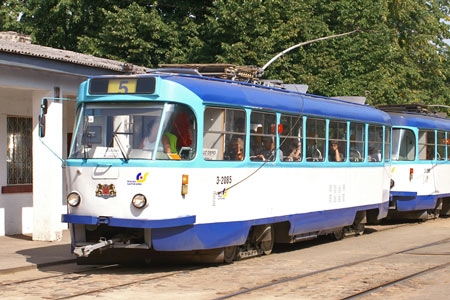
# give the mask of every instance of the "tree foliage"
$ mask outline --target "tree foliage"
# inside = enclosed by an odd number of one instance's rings
[[[279,52],[300,42],[353,30],[359,27],[360,33],[315,43],[293,50],[274,62],[266,71],[265,77],[309,85],[309,92],[328,96],[343,95],[353,95],[366,96],[371,104],[400,103],[416,102],[450,104],[449,46],[444,41],[450,38],[449,25],[450,1],[440,0],[423,1],[399,0],[208,0],[151,1],[105,0],[100,1],[78,0],[9,0],[0,2],[0,30],[12,30],[31,35],[34,42],[38,44],[75,51],[151,67],[164,63],[227,63],[262,66]]]

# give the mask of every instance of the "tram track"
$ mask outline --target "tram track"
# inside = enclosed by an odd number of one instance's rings
[[[422,276],[445,268],[449,266],[450,266],[450,262],[446,262],[448,263],[439,264],[441,265],[431,267],[409,275],[387,282],[365,290],[344,298],[339,299],[342,300],[350,300],[357,299],[372,293],[375,292],[382,290],[403,282]]]
[[[50,279],[67,276],[73,274],[79,274],[88,272],[97,271],[114,268],[120,267],[119,265],[113,264],[115,265],[99,266],[85,269],[77,271],[71,272],[65,272],[61,274],[51,275],[42,277],[26,279],[22,280],[8,282],[0,283],[0,288],[13,285],[17,285],[24,284],[41,280],[45,280]],[[87,277],[91,274],[86,274]]]
[[[117,274],[117,270],[125,270],[124,274],[128,269],[133,271],[129,273],[134,273],[138,272],[142,275],[141,270],[138,270],[130,266],[122,265],[118,265],[114,265],[102,266],[80,270],[81,271],[67,272],[60,274],[16,281],[3,283],[0,284],[0,288],[15,287],[41,281],[47,284],[49,280],[53,280],[55,286],[59,285],[63,282],[69,282],[75,280],[90,280],[93,274],[98,275],[105,275],[103,274],[96,274],[93,272],[101,272],[106,271],[110,273],[115,270]],[[63,295],[48,295],[42,298],[53,300],[57,300],[70,299],[82,296],[89,295],[106,291],[125,287],[141,283],[172,277],[181,274],[194,271],[206,267],[203,265],[192,267],[186,267],[181,270],[173,271],[166,271],[166,274],[159,274],[155,275],[155,270],[152,270],[152,274],[142,278],[121,282],[120,284],[106,285],[99,288],[89,289],[80,291],[79,288],[77,292],[67,294],[65,290]]]
[[[230,299],[252,293],[252,292],[284,284],[298,280],[329,272],[336,270],[354,266],[372,261],[389,257],[400,254],[405,254],[412,251],[438,245],[450,242],[450,237],[430,243],[427,243],[422,245],[409,248],[399,251],[397,251],[369,258],[351,262],[315,271],[287,277],[277,280],[273,280],[267,283],[249,288],[241,289],[240,291],[221,296],[213,299],[214,300],[219,300]],[[361,292],[367,294],[376,290],[393,285],[399,282],[407,280],[434,271],[436,271],[450,265],[450,262],[426,269],[392,281]],[[342,299],[357,299],[352,297],[357,297],[360,293]]]
[[[160,280],[163,284],[166,279],[179,275],[186,275],[193,271],[205,268],[205,265],[198,265],[194,267],[161,269],[150,269],[151,274],[148,274],[149,270],[144,268],[130,268],[129,266],[117,265],[109,265],[85,269],[73,272],[66,272],[60,274],[12,282],[0,283],[0,288],[5,287],[18,286],[41,281],[46,283],[39,283],[39,285],[61,286],[68,285],[72,282],[82,280],[77,284],[79,289],[59,289],[48,294],[43,298],[54,300],[71,299],[87,295],[112,291],[126,287],[129,287],[147,282],[156,282]],[[298,280],[333,271],[362,264],[379,259],[385,258],[399,254],[430,255],[438,255],[434,253],[429,254],[425,253],[407,253],[412,251],[437,245],[450,242],[450,238],[446,238],[440,240],[377,256],[359,260],[319,270],[273,280],[267,281],[268,283],[247,288],[216,298],[210,298],[215,300],[220,299],[228,299],[246,295],[258,290],[284,284]],[[440,268],[446,268],[450,263],[439,266],[432,267],[378,286],[372,287],[357,294],[348,297],[362,297],[364,292],[366,294],[394,285],[399,282],[404,281],[431,272]],[[98,288],[84,284],[93,279],[98,282]],[[383,231],[415,224],[400,224],[399,226],[391,227],[378,231]],[[105,275],[110,277],[111,280],[102,279]],[[129,279],[121,274],[130,275]],[[104,271],[104,274],[95,274],[95,273]],[[439,255],[447,255],[447,252]]]
[[[128,282],[116,285],[108,286],[102,288],[91,290],[86,291],[79,293],[58,297],[49,297],[46,299],[55,300],[59,300],[70,299],[82,296],[89,295],[101,292],[124,287],[133,285],[154,280],[164,279],[165,278],[172,277],[179,274],[191,271],[184,270],[185,271],[180,271],[169,274],[155,276],[151,276],[137,280],[135,280]]]

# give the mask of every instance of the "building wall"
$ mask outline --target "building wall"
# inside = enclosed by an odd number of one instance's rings
[[[30,92],[25,90],[9,89],[2,88],[0,95],[0,171],[0,182],[1,186],[7,186],[7,116],[13,116],[32,117],[31,112],[31,105]],[[21,233],[32,233],[32,193],[19,193],[17,194],[0,194],[0,235],[5,235]]]
[[[38,118],[41,96],[53,96],[54,87],[59,87],[62,96],[75,99],[78,87],[85,77],[62,74],[54,74],[48,71],[6,66],[0,66],[0,187],[7,186],[7,116],[32,117],[33,123],[33,193],[0,193],[0,236],[7,235],[32,233],[41,232],[36,239],[47,240],[54,240],[59,238],[58,231],[67,228],[67,224],[60,222],[60,215],[66,211],[63,187],[63,171],[59,162],[38,140]],[[49,119],[56,121],[57,126],[47,126],[47,133],[48,137],[45,141],[63,157],[67,157],[68,134],[73,130],[75,102],[57,104],[53,107],[62,106],[53,112]]]

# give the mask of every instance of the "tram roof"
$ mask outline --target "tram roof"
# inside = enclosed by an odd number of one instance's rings
[[[238,107],[249,107],[295,113],[303,113],[309,115],[378,123],[390,123],[390,119],[388,114],[373,107],[342,100],[300,93],[239,82],[188,75],[162,75],[163,79],[175,82],[190,90],[201,98],[205,103],[209,104],[226,105]]]
[[[393,127],[394,126],[407,126],[420,128],[433,129],[450,130],[450,119],[441,117],[436,115],[417,113],[401,112],[403,113],[395,112],[388,112],[391,117]]]

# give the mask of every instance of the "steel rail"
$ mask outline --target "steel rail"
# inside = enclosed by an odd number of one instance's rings
[[[384,283],[372,288],[365,290],[344,298],[341,298],[341,300],[346,300],[357,299],[364,296],[380,290],[385,289],[389,287],[408,280],[413,279],[420,276],[426,275],[426,274],[440,270],[448,266],[450,266],[450,262],[448,262],[443,264],[432,267],[403,277]]]
[[[94,271],[100,271],[106,269],[119,268],[123,268],[123,266],[120,266],[116,264],[112,264],[114,265],[110,265],[95,267],[89,268],[77,271],[71,272],[64,272],[60,274],[41,277],[28,279],[21,280],[2,283],[0,283],[0,287],[23,284],[36,281],[49,279],[56,278],[73,274],[80,274],[85,272]],[[85,275],[90,277],[90,274]]]
[[[396,255],[401,254],[415,250],[445,243],[449,242],[450,238],[446,238],[441,240],[406,249],[402,250],[361,260],[347,263],[339,265],[332,267],[326,268],[311,272],[301,274],[285,278],[278,280],[272,280],[271,282],[253,287],[244,289],[234,293],[215,298],[212,300],[219,300],[228,299],[242,295],[251,293],[251,292],[269,287],[275,286],[281,284],[294,281],[300,279],[335,270],[353,266],[371,261]],[[445,264],[449,265],[450,263]]]

